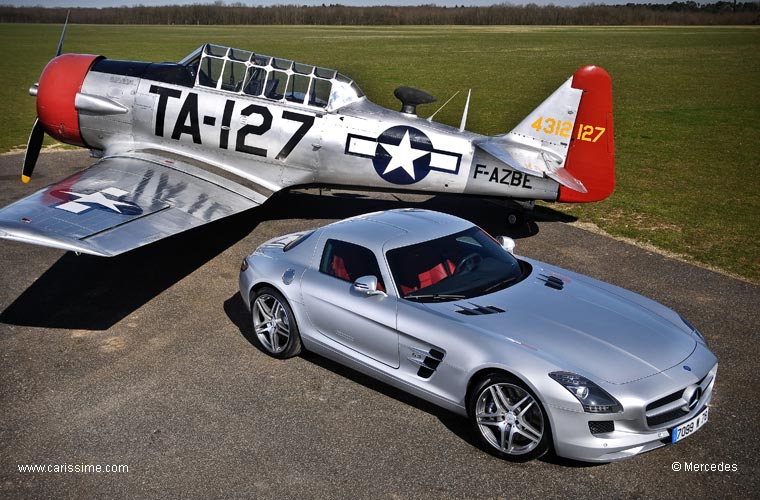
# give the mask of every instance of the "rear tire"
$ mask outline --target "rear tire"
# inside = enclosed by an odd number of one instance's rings
[[[299,330],[292,310],[287,301],[279,291],[269,287],[264,287],[252,293],[251,304],[251,313],[254,336],[261,349],[271,356],[280,359],[286,359],[300,354],[302,347]]]
[[[549,450],[551,443],[551,431],[547,415],[539,400],[526,385],[514,377],[501,373],[494,373],[487,376],[476,385],[468,402],[468,414],[475,436],[483,449],[501,458],[515,462],[525,462],[541,457]]]

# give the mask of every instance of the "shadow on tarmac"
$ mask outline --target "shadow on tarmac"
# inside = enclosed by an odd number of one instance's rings
[[[437,418],[446,428],[465,441],[476,446],[467,420],[462,417],[442,408],[370,377],[359,372],[316,354],[304,350],[300,355],[302,359],[382,394],[405,404],[412,406]],[[248,311],[239,293],[237,293],[224,302],[224,308],[227,315],[237,327],[242,335],[253,347],[266,354],[255,338]]]
[[[538,234],[538,225],[530,219],[512,227],[507,223],[505,207],[471,197],[431,196],[420,202],[406,202],[397,196],[375,197],[355,192],[328,192],[326,196],[315,190],[278,193],[261,206],[111,258],[66,253],[0,314],[0,322],[14,325],[50,328],[106,330],[161,293],[251,233],[262,221],[290,219],[339,219],[381,210],[411,207],[442,211],[471,220],[493,235],[508,235],[515,239],[525,238]],[[541,220],[566,220],[567,216],[544,207],[537,207],[536,214]]]
[[[0,314],[0,322],[14,325],[51,328],[97,330],[106,330],[125,317],[251,232],[260,221],[252,210],[219,221],[215,224],[194,229],[144,247],[111,258],[75,254],[68,251]]]
[[[372,390],[434,416],[452,433],[470,445],[481,450],[486,453],[494,455],[493,451],[478,441],[468,420],[463,417],[366,375],[353,369],[313,353],[304,350],[300,355],[302,359]],[[266,351],[261,347],[255,337],[250,319],[250,315],[239,293],[235,294],[224,302],[224,310],[228,317],[238,329],[243,337],[255,348],[267,356]],[[580,462],[559,457],[551,451],[539,459],[543,462],[565,467],[583,468],[597,466],[598,464]]]

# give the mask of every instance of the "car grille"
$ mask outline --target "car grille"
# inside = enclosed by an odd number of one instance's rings
[[[592,435],[607,433],[615,431],[614,421],[609,421],[592,421],[588,422],[589,429]]]
[[[651,403],[646,406],[646,416],[647,425],[651,428],[661,427],[665,424],[681,419],[693,411],[687,407],[683,408],[689,403],[683,399],[684,391],[688,388],[685,387],[679,390],[657,400]],[[712,372],[710,372],[697,383],[701,391],[700,400],[712,381]]]
[[[685,411],[679,407],[679,408],[670,411],[656,416],[647,418],[647,425],[650,427],[657,427],[668,422],[681,418],[688,415],[689,411]]]

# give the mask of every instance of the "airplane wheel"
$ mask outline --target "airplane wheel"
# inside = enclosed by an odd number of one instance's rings
[[[299,330],[293,312],[286,299],[277,291],[268,287],[264,287],[253,294],[251,312],[255,337],[262,349],[271,356],[280,359],[290,358],[299,354],[302,348]]]
[[[508,225],[512,226],[516,226],[522,224],[524,221],[524,217],[522,213],[518,212],[510,212],[507,216],[507,221]]]

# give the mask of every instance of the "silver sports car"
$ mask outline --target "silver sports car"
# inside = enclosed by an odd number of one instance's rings
[[[277,358],[293,357],[306,348],[468,418],[483,449],[510,460],[524,461],[539,457],[553,447],[558,456],[601,463],[627,458],[687,438],[706,423],[718,362],[698,330],[675,312],[652,300],[603,282],[513,254],[514,242],[508,238],[495,239],[464,219],[431,211],[402,209],[357,216],[315,230],[287,235],[266,242],[243,260],[240,276],[240,292],[251,313],[254,336],[264,351]]]

